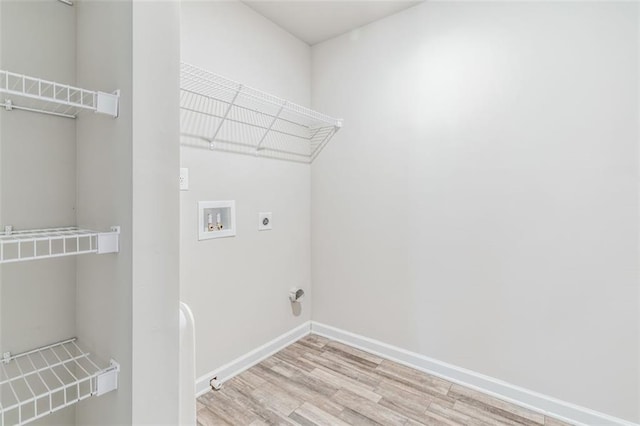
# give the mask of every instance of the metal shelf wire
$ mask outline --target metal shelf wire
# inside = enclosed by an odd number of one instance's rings
[[[0,92],[15,98],[0,99],[0,106],[8,110],[23,110],[48,114],[69,118],[76,118],[80,111],[85,110],[106,114],[114,117],[118,116],[119,92],[109,93],[88,90],[7,71],[0,69]]]
[[[183,144],[223,151],[305,163],[311,163],[342,125],[342,121],[225,78],[211,72],[186,63],[181,63],[181,138]]]
[[[0,233],[0,264],[32,260],[92,253],[111,253],[119,251],[118,243],[119,228],[114,226],[110,232],[101,232],[82,229],[75,227],[58,228],[17,231],[10,230]]]
[[[117,377],[120,366],[113,360],[108,367],[100,367],[101,363],[92,358],[91,354],[81,349],[75,337],[67,340],[12,356],[6,352],[0,362],[0,426],[12,426],[23,425],[95,395],[101,395],[117,388]]]

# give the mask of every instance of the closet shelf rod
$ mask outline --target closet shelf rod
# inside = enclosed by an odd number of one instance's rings
[[[56,112],[46,111],[38,109],[25,107],[14,105],[11,100],[7,100],[3,103],[0,103],[0,107],[4,107],[6,111],[10,111],[14,109],[37,113],[50,115],[57,116],[64,118],[76,119],[76,116],[68,114]]]

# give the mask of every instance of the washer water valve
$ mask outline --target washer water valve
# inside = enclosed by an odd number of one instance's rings
[[[299,303],[301,302],[303,298],[305,293],[303,289],[297,288],[293,288],[289,293],[289,298],[292,303]]]
[[[213,231],[219,231],[223,229],[223,225],[221,220],[221,216],[219,212],[216,215],[216,221],[214,226],[213,215],[214,214],[210,213],[208,215],[208,231],[212,232]]]

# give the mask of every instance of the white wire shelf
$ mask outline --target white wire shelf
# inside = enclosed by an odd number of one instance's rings
[[[225,78],[206,70],[181,62],[181,138],[183,144],[223,151],[305,163],[311,163],[342,125],[342,121]]]
[[[5,353],[0,364],[0,426],[14,426],[26,424],[92,396],[100,395],[118,388],[119,365],[113,359],[108,367],[100,367],[101,363],[79,347],[76,337],[14,356]]]
[[[0,264],[50,258],[93,253],[103,254],[108,253],[114,253],[119,251],[119,227],[113,226],[110,232],[101,232],[70,227],[16,231],[7,226],[5,232],[0,233]]]
[[[109,93],[88,90],[7,71],[0,70],[0,91],[9,97],[0,100],[0,106],[9,111],[15,109],[42,113],[75,119],[80,111],[87,110],[112,116],[117,118],[119,101],[119,92]]]

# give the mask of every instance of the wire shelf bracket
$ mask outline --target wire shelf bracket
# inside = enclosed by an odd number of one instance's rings
[[[0,426],[15,426],[24,425],[92,396],[99,396],[117,389],[120,365],[112,359],[107,367],[100,367],[101,363],[79,345],[75,337],[67,340],[39,348],[13,356],[9,353],[4,353],[0,362]]]
[[[85,110],[108,115],[114,118],[118,116],[120,91],[116,91],[112,93],[88,90],[68,85],[15,73],[8,71],[0,70],[0,93],[9,96],[0,102],[0,106],[8,111],[19,110],[34,112],[69,118],[76,118],[80,111]]]
[[[304,163],[311,163],[335,134],[342,126],[342,121],[228,79],[208,71],[186,63],[181,63],[180,96],[181,118],[181,144],[222,151]]]
[[[115,253],[119,252],[119,244],[120,226],[113,226],[109,232],[102,232],[82,229],[75,227],[56,228],[16,231],[10,226],[6,226],[4,232],[0,233],[0,264],[84,254],[93,253],[100,254]]]

